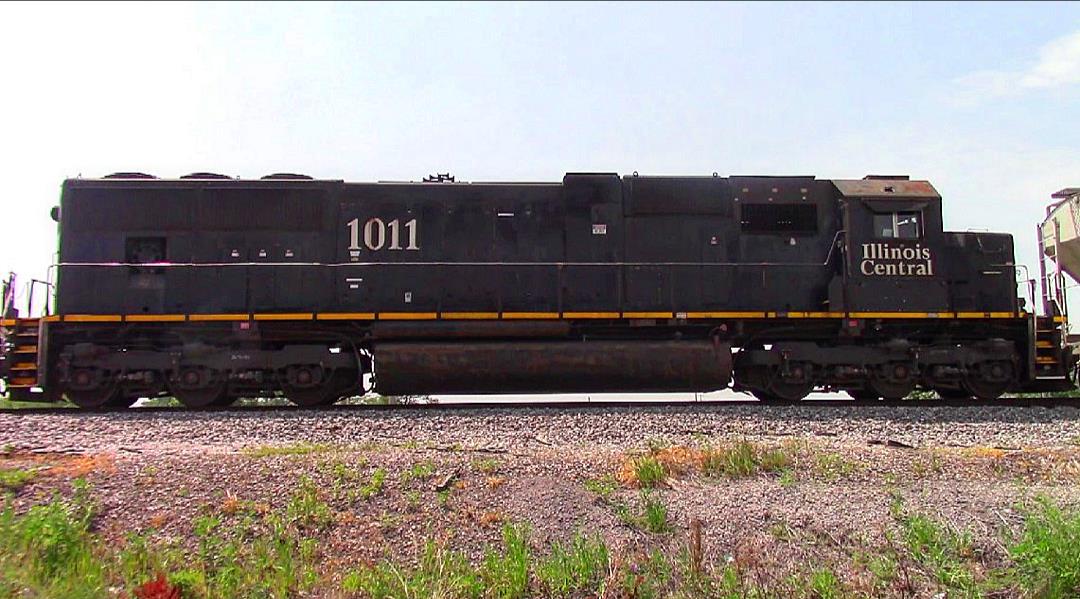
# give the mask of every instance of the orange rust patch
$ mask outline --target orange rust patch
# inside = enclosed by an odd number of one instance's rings
[[[505,484],[506,480],[504,477],[494,476],[490,476],[486,478],[487,487],[491,489],[495,489]]]

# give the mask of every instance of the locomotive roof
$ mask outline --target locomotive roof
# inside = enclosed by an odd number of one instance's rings
[[[286,185],[299,187],[333,185],[345,183],[352,185],[418,185],[485,186],[490,185],[511,186],[532,186],[545,187],[562,185],[563,181],[532,182],[510,181],[443,181],[435,182],[413,181],[346,182],[341,179],[317,179],[303,175],[285,174],[270,175],[257,179],[234,178],[212,173],[195,173],[176,178],[160,178],[142,173],[116,173],[99,178],[69,178],[64,184],[78,186],[84,185],[95,186],[103,185],[165,187],[196,184],[262,186],[275,186]],[[911,180],[904,176],[868,176],[863,179],[816,179],[831,182],[843,196],[870,199],[912,198],[927,199],[940,199],[938,192],[927,180]],[[781,176],[756,175],[719,177],[728,180],[765,179],[816,180],[814,176]],[[576,176],[599,176],[618,177],[618,173],[567,173],[567,177]],[[688,179],[719,178],[714,174],[710,176],[661,176],[667,179]],[[623,175],[623,179],[638,178],[634,175]]]

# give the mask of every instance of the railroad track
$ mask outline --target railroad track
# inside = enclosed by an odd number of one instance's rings
[[[302,407],[290,405],[259,405],[216,407],[195,409],[179,406],[151,406],[143,407],[84,409],[60,407],[0,408],[0,414],[24,415],[28,416],[46,414],[166,414],[181,413],[200,414],[277,412],[294,413],[407,412],[411,411],[428,412],[484,411],[551,410],[599,412],[633,410],[653,410],[671,408],[723,409],[750,406],[765,406],[777,409],[803,407],[843,408],[864,407],[917,409],[934,408],[1080,408],[1080,395],[1075,396],[1043,398],[1006,398],[994,400],[963,399],[887,400],[826,399],[810,399],[790,404],[768,403],[753,399],[642,401],[609,401],[507,402],[481,402],[398,404],[347,404],[316,407]]]

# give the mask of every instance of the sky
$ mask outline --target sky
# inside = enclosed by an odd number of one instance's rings
[[[568,171],[701,175],[814,175],[820,178],[859,178],[869,173],[906,174],[931,181],[942,194],[946,228],[1014,233],[1018,260],[1036,269],[1035,229],[1052,192],[1080,182],[1080,3],[578,4],[301,4],[0,4],[0,229],[0,273],[14,271],[26,279],[45,276],[57,243],[48,208],[56,204],[63,179],[137,170],[168,178],[200,170],[253,178],[277,171],[348,180],[417,180],[430,173],[451,171],[461,180],[558,181]]]

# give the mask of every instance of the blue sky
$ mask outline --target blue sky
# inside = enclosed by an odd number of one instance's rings
[[[858,178],[868,173],[901,173],[931,180],[943,195],[947,228],[1007,231],[1017,235],[1018,260],[1035,266],[1034,227],[1051,192],[1080,183],[1080,4],[808,4],[300,4],[0,5],[0,154],[4,227],[0,236],[0,269],[41,276],[56,244],[48,214],[64,177],[134,169],[170,177],[202,169],[250,178],[281,170],[349,180],[412,179],[447,169],[465,180],[559,180],[565,171],[639,171],[646,174],[812,174],[822,178]]]

